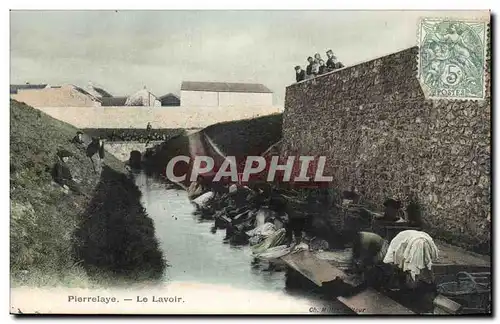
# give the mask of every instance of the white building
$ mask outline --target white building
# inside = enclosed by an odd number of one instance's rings
[[[261,84],[235,83],[211,82],[197,82],[183,81],[181,88],[181,106],[190,107],[202,106],[205,107],[228,107],[232,106],[245,107],[260,107],[273,105],[273,92]]]
[[[158,98],[145,88],[138,91],[132,95],[128,97],[125,103],[125,106],[157,106],[157,107],[161,106],[161,102]]]

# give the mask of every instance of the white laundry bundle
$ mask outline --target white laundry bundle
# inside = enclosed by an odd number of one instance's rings
[[[276,216],[276,212],[275,212],[268,208],[260,208],[257,212],[256,210],[256,215],[255,219],[256,219],[255,223],[256,227],[258,227],[262,225],[271,217]]]
[[[271,235],[269,236],[263,241],[258,244],[251,247],[254,255],[259,255],[259,254],[264,252],[270,248],[280,245],[286,240],[286,233],[285,229],[281,229],[276,231]]]
[[[251,230],[246,232],[246,233],[250,238],[249,237],[249,242],[250,246],[254,246],[260,243],[267,238],[276,232],[276,228],[275,228],[274,224],[267,222]]]
[[[262,242],[265,238],[261,236],[258,235],[250,237],[248,241],[250,246],[254,246]]]
[[[272,247],[268,249],[264,252],[259,254],[258,258],[262,259],[271,260],[279,258],[291,252],[291,248],[286,245],[277,245],[279,246]]]
[[[262,225],[255,228],[251,230],[246,232],[247,235],[251,237],[255,236],[260,235],[266,238],[275,233],[276,232],[276,228],[275,228],[274,224],[267,222]]]
[[[199,208],[204,208],[207,203],[214,197],[214,192],[210,191],[209,191],[192,200],[192,203]]]
[[[305,251],[309,251],[309,245],[303,242],[302,242],[298,244],[293,247],[293,252]]]
[[[394,264],[404,271],[409,271],[413,280],[415,280],[415,276],[420,274],[422,269],[426,269],[430,270],[434,261],[438,258],[439,251],[432,238],[425,232],[413,230],[407,230],[401,232],[393,238],[389,245],[387,252],[383,260],[384,263],[390,263]]]

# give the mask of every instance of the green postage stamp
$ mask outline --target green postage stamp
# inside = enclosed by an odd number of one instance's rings
[[[437,99],[485,99],[485,67],[487,39],[486,40],[487,26],[486,21],[468,21],[457,19],[424,18],[420,20],[418,41],[419,49],[419,67],[418,72],[419,80],[427,97]]]

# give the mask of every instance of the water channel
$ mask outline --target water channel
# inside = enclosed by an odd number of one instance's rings
[[[166,189],[165,185],[142,174],[136,174],[136,182],[142,193],[142,203],[148,214],[154,220],[156,235],[169,265],[164,275],[166,282],[172,283],[187,282],[192,283],[209,284],[215,287],[226,287],[246,291],[250,294],[268,293],[281,299],[285,298],[292,309],[294,302],[306,312],[310,310],[303,305],[309,305],[314,309],[327,308],[331,310],[334,306],[341,312],[341,307],[331,298],[326,298],[304,291],[291,291],[285,287],[286,271],[270,271],[260,264],[255,264],[250,248],[246,246],[234,246],[224,243],[225,230],[212,231],[213,221],[201,221],[193,214],[194,208],[187,197],[187,193],[182,190]]]

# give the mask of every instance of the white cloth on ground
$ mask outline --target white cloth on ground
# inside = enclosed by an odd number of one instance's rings
[[[275,232],[260,243],[251,247],[252,251],[254,255],[257,255],[264,252],[268,249],[282,244],[285,241],[286,237],[286,233],[285,229],[281,229]]]
[[[249,238],[249,242],[248,240],[250,246],[253,246],[258,244],[264,240],[265,238],[261,236],[260,236],[256,235],[258,236],[253,236]]]
[[[279,245],[268,249],[264,252],[259,254],[258,258],[269,260],[276,259],[281,257],[291,252],[291,248],[286,245]]]
[[[246,232],[247,235],[251,237],[259,235],[266,237],[267,237],[273,234],[276,230],[274,224],[267,222],[262,225],[255,228]]]
[[[203,208],[214,195],[214,192],[210,191],[209,191],[192,200],[192,204],[193,203],[199,208]]]
[[[188,194],[188,198],[192,200],[193,199],[199,197],[203,192],[203,187],[199,184],[196,182],[191,182],[191,183],[187,190]]]
[[[293,250],[291,251],[295,252],[304,251],[308,251],[309,249],[309,245],[303,242],[302,242],[298,244],[294,246],[293,245]]]
[[[413,280],[415,280],[415,276],[420,274],[422,269],[432,269],[432,264],[438,257],[439,251],[432,238],[425,232],[413,230],[407,230],[401,232],[392,239],[386,254],[383,260],[384,263],[393,263],[405,272],[409,271]]]

